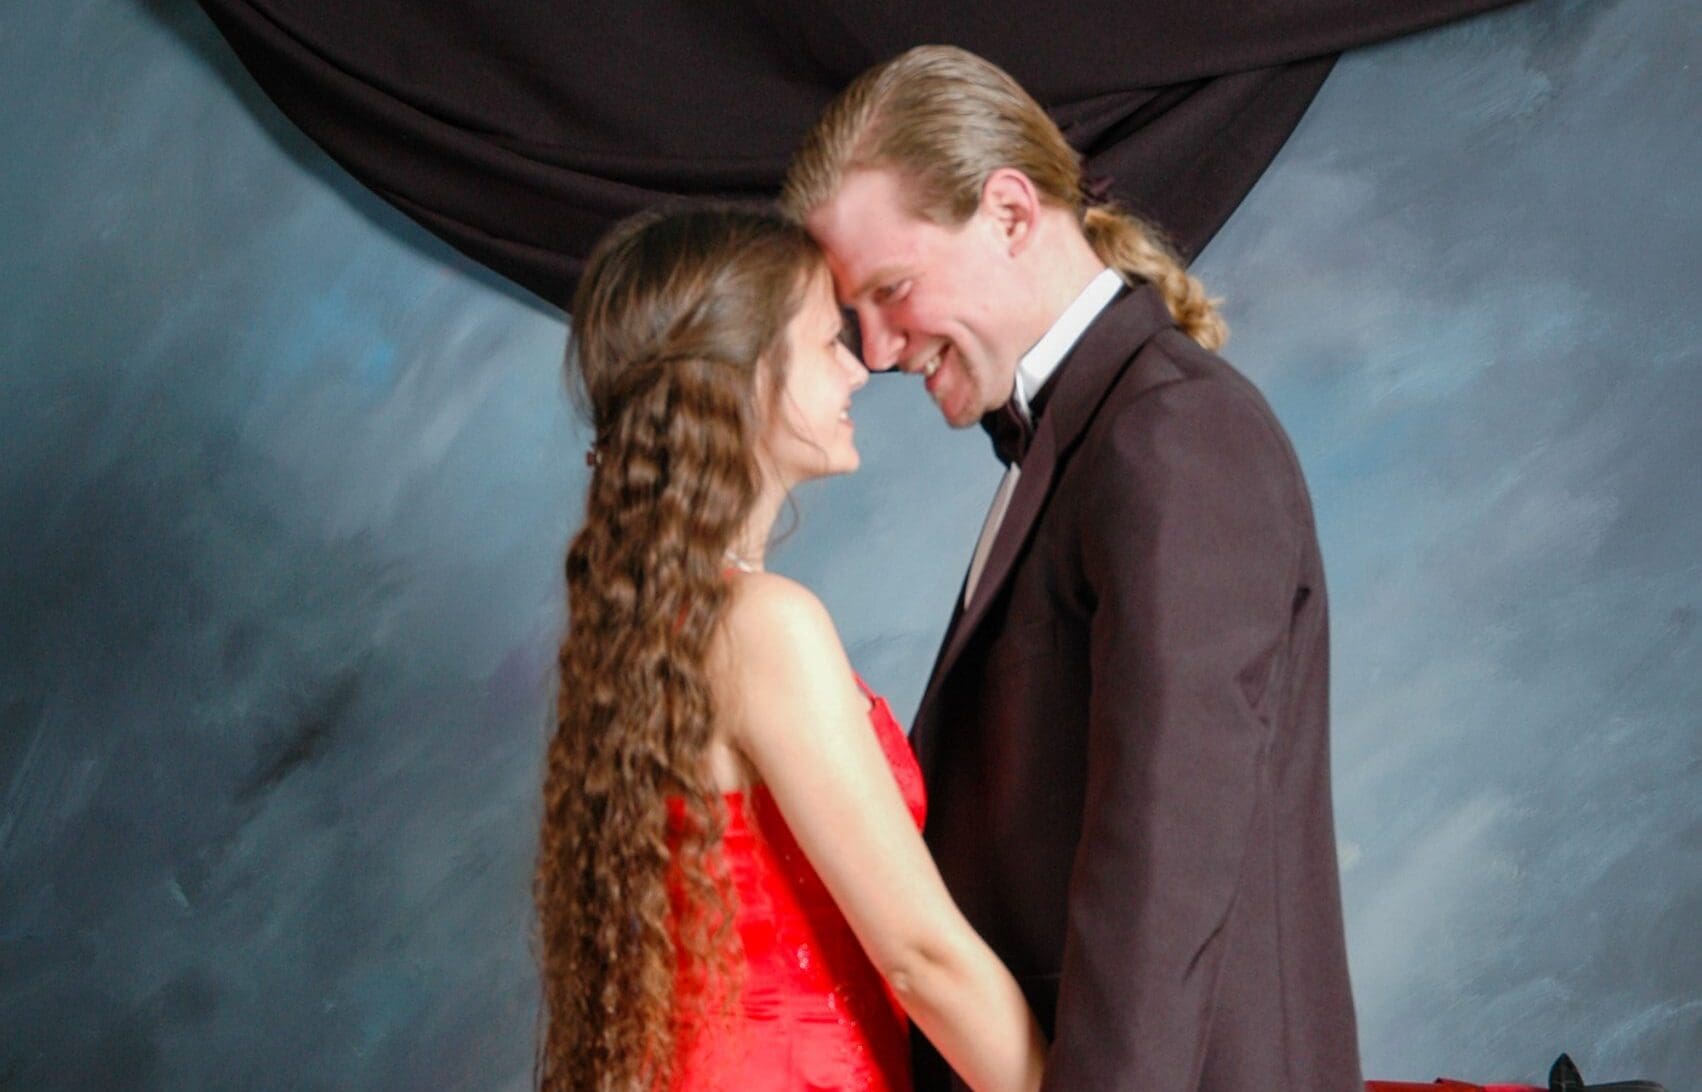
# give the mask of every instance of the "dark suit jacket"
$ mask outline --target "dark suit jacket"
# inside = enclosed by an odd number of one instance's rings
[[[1060,366],[975,598],[954,618],[917,715],[912,737],[929,785],[927,840],[956,901],[1017,977],[1052,1042],[1046,1088],[1087,1092],[1363,1092],[1343,936],[1329,778],[1326,601],[1313,515],[1296,457],[1263,398],[1241,374],[1177,330],[1156,291],[1144,285],[1115,299]],[[918,1040],[918,1092],[948,1086],[949,1072]]]

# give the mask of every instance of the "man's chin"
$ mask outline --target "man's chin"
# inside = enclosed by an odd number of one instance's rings
[[[979,424],[982,415],[972,407],[952,409],[940,404],[938,407],[945,422],[953,429],[965,429]]]
[[[961,403],[955,399],[940,397],[929,391],[931,399],[947,425],[955,429],[965,428],[979,421],[979,415],[972,413],[972,408]]]

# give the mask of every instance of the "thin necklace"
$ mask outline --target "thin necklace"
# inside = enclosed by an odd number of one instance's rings
[[[733,567],[744,573],[754,573],[758,571],[752,562],[735,553],[730,548],[724,552],[724,559]]]

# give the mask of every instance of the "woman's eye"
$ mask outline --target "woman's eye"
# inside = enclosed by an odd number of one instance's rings
[[[860,327],[854,312],[847,310],[842,312],[842,322],[837,340],[842,345],[861,358],[861,346]]]

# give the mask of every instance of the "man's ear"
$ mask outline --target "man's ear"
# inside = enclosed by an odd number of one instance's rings
[[[1040,196],[1032,180],[1023,172],[1015,168],[1003,167],[993,171],[983,184],[980,211],[997,235],[1002,246],[1013,257],[1022,252],[1032,240],[1040,211]]]

